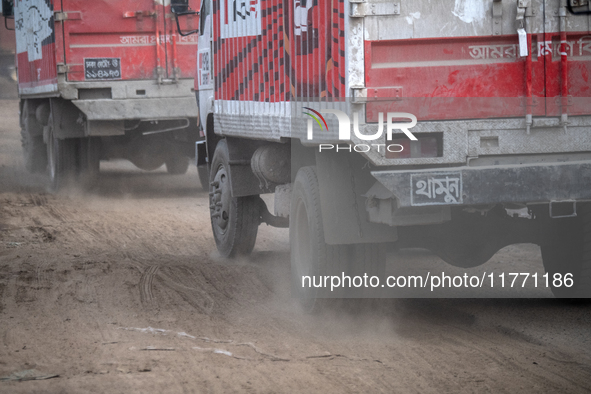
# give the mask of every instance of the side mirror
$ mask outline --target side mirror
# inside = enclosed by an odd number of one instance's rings
[[[568,0],[567,7],[570,13],[576,15],[591,14],[591,2],[588,0]]]
[[[8,18],[12,18],[14,15],[13,4],[13,0],[1,0],[0,7],[0,12],[4,17]]]
[[[188,5],[188,0],[171,0],[171,9],[175,17],[177,28],[178,33],[182,36],[186,36],[200,32],[199,29],[192,29],[189,27],[187,27],[189,18],[195,15],[199,15],[199,12],[191,10]],[[182,24],[184,28],[181,27]]]
[[[171,9],[174,14],[181,14],[188,11],[189,10],[188,1],[189,0],[172,0],[171,3]]]

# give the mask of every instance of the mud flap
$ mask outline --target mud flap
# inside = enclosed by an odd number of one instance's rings
[[[345,244],[393,242],[397,240],[397,228],[381,224],[372,223],[368,221],[365,206],[366,197],[361,196],[368,191],[375,182],[375,178],[371,176],[367,161],[357,154],[346,152],[316,152],[316,169],[320,188],[321,208],[325,239],[328,244]]]

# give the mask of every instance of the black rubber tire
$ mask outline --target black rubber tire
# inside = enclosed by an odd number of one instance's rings
[[[190,161],[189,157],[184,156],[180,155],[172,156],[165,161],[167,172],[172,175],[181,175],[186,173],[189,167]]]
[[[350,245],[349,262],[349,275],[361,275],[376,276],[383,280],[385,275],[386,253],[386,247],[382,244],[375,244],[369,243],[367,244],[360,244]]]
[[[290,219],[291,267],[292,290],[298,298],[303,309],[309,313],[315,312],[322,308],[323,304],[320,292],[326,290],[313,287],[302,287],[303,276],[318,277],[326,275],[340,275],[343,271],[342,267],[347,265],[350,250],[349,245],[329,245],[325,242],[321,210],[319,184],[314,166],[299,168],[293,186]],[[330,296],[339,296],[334,293]]]
[[[21,129],[21,140],[26,170],[31,173],[41,173],[45,171],[47,167],[47,149],[43,141],[43,136],[32,136],[26,129]]]
[[[52,191],[56,192],[66,187],[71,185],[75,182],[79,168],[78,162],[79,154],[79,140],[74,138],[68,139],[58,139],[54,137],[52,128],[50,128],[48,136],[47,152],[48,162],[48,169],[50,181],[50,187]]]
[[[207,165],[199,165],[201,166],[197,166],[198,176],[203,190],[209,190],[209,171]]]
[[[98,178],[100,172],[101,142],[100,138],[96,137],[87,137],[79,140],[80,156],[79,158],[80,162],[79,176],[80,182],[85,189],[89,189],[94,186]]]
[[[381,293],[384,289],[379,286],[379,282],[371,281],[372,277],[377,277],[379,281],[383,281],[385,277],[386,257],[386,248],[384,244],[375,243],[377,244],[368,243],[366,244],[358,244],[348,245],[347,257],[348,255],[346,275],[353,277],[358,276],[364,278],[366,277],[368,286],[347,289],[348,297],[363,298],[377,298],[381,297]],[[378,287],[372,287],[371,283],[375,283]]]
[[[47,167],[47,151],[43,139],[43,135],[39,133],[34,133],[35,129],[40,127],[37,123],[35,119],[32,119],[29,113],[29,104],[26,99],[22,104],[21,125],[21,140],[26,170],[31,173],[43,173]]]
[[[586,203],[578,206],[578,216],[573,218],[546,219],[543,239],[540,246],[545,270],[550,274],[549,280],[553,294],[558,298],[591,298],[591,203]],[[555,288],[553,278],[556,273],[561,274],[563,282],[565,274],[572,274],[574,285],[570,287],[560,286]]]
[[[226,141],[222,140],[217,145],[211,165],[211,171],[209,175],[210,205],[210,214],[213,233],[218,251],[223,257],[230,258],[240,255],[247,255],[251,253],[254,247],[260,222],[260,213],[259,196],[231,197],[231,182],[229,168],[229,153]]]

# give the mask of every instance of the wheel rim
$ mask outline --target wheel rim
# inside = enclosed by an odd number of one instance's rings
[[[210,207],[212,220],[215,230],[218,234],[223,235],[227,233],[230,217],[231,200],[232,200],[229,180],[228,175],[224,166],[220,165],[217,170],[214,179],[211,183],[211,203]]]

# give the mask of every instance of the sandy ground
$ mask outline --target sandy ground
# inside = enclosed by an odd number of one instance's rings
[[[107,392],[111,393],[274,392],[312,392],[457,393],[490,392],[578,393],[591,391],[591,305],[569,304],[551,299],[447,299],[350,301],[314,317],[300,313],[289,290],[289,247],[287,231],[263,226],[253,255],[235,262],[219,259],[210,231],[207,194],[201,190],[195,168],[183,176],[169,176],[162,170],[146,174],[123,162],[102,164],[100,181],[92,192],[72,191],[54,196],[46,191],[46,177],[27,175],[21,157],[16,101],[0,100],[0,377],[31,369],[60,377],[22,382],[0,381],[0,392],[15,393]],[[503,249],[487,264],[541,267],[539,249],[531,244]],[[390,270],[396,262],[442,264],[437,258],[426,252],[409,251],[390,258]],[[544,292],[530,296],[549,297]]]

